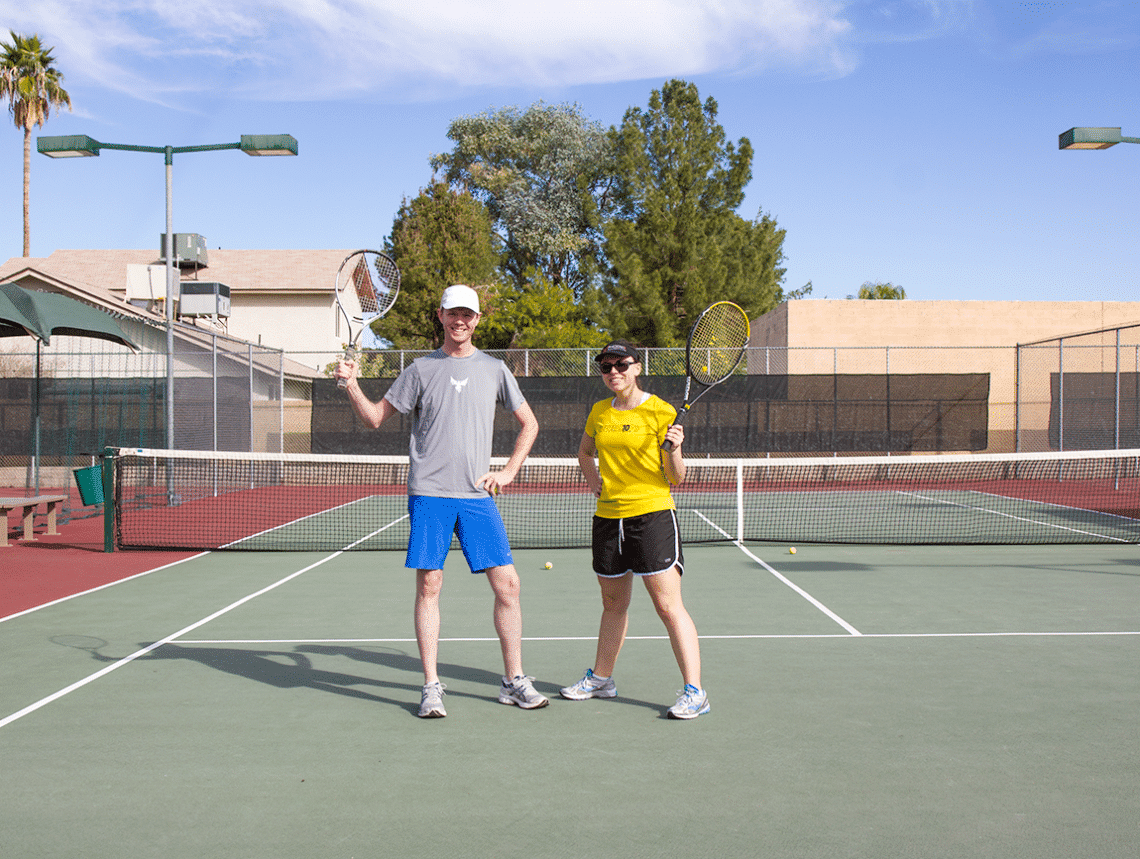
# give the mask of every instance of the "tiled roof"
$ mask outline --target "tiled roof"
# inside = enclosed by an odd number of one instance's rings
[[[208,266],[199,270],[185,269],[183,279],[221,282],[230,287],[231,292],[332,292],[338,267],[351,250],[233,250],[207,249]],[[45,258],[12,258],[0,268],[0,280],[11,273],[30,266],[65,282],[86,284],[121,294],[126,287],[128,265],[162,265],[159,252],[147,250],[58,250]]]

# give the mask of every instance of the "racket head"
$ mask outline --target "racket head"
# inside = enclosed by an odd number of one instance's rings
[[[385,315],[395,303],[400,288],[400,272],[394,261],[384,253],[372,250],[358,250],[347,256],[338,269],[336,281],[336,299],[342,311],[348,319],[365,325]]]
[[[750,324],[746,312],[732,301],[721,301],[711,305],[703,311],[691,329],[686,350],[686,363],[689,376],[705,386],[716,385],[734,373],[745,353],[750,335]]]

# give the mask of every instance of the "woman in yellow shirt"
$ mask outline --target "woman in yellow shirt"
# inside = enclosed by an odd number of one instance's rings
[[[588,486],[598,500],[593,522],[593,568],[600,584],[603,607],[594,665],[578,683],[561,689],[562,696],[571,700],[616,697],[613,669],[625,638],[634,576],[642,579],[668,634],[685,685],[676,704],[667,711],[670,718],[692,719],[711,710],[701,683],[698,632],[682,601],[681,584],[684,562],[671,487],[682,483],[686,470],[682,459],[683,427],[674,424],[676,409],[641,389],[637,381],[642,369],[639,350],[624,339],[608,344],[595,359],[613,396],[595,404],[588,418],[577,456]],[[672,451],[664,454],[660,447],[667,439],[673,443]]]

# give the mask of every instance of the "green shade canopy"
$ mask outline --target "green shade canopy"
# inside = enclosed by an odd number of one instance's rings
[[[138,345],[125,335],[113,316],[106,312],[65,295],[25,289],[14,284],[0,284],[0,337],[31,335],[48,346],[52,334],[76,336],[107,340],[138,350]]]
[[[40,337],[36,321],[25,314],[4,291],[0,290],[0,337],[31,336]]]

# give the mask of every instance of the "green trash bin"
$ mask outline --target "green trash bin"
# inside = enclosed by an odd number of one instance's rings
[[[74,470],[73,472],[82,502],[86,506],[100,505],[104,503],[104,494],[102,480],[102,469],[100,465]]]

